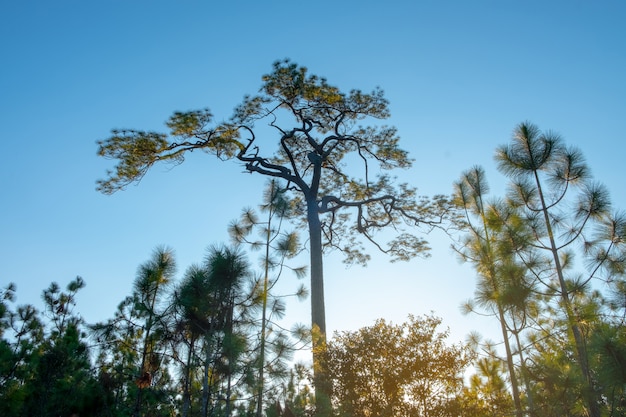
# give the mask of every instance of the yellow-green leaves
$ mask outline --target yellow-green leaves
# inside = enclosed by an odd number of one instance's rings
[[[409,316],[407,322],[397,325],[379,319],[371,326],[362,328],[356,331],[337,333],[329,343],[324,355],[333,387],[334,403],[338,415],[379,416],[413,416],[458,415],[458,403],[448,394],[461,391],[463,383],[463,373],[469,365],[473,354],[466,346],[447,344],[448,331],[439,329],[442,320],[433,316]]]
[[[314,121],[315,129],[322,133],[330,132],[348,121],[371,117],[383,119],[389,117],[388,104],[381,89],[377,88],[371,93],[367,94],[359,90],[351,90],[347,95],[343,93],[336,87],[329,84],[325,78],[314,75],[308,75],[306,67],[301,67],[290,61],[286,60],[274,63],[274,72],[263,77],[264,84],[261,90],[269,100],[276,102],[276,106],[289,109],[300,121],[309,120]]]
[[[113,130],[113,135],[107,139],[98,141],[98,155],[110,159],[114,159],[118,161],[114,171],[107,171],[109,179],[97,181],[97,190],[106,194],[110,194],[141,178],[149,167],[158,159],[158,155],[165,150],[169,145],[165,135],[153,132],[146,132],[130,130]]]
[[[175,112],[165,124],[170,128],[172,136],[192,137],[203,133],[204,128],[212,119],[212,114],[207,108],[202,110],[183,112]]]
[[[114,130],[112,136],[107,139],[98,141],[98,155],[118,162],[114,170],[107,172],[108,179],[97,181],[97,190],[106,194],[111,194],[133,182],[140,180],[150,167],[157,161],[166,161],[176,163],[182,162],[186,152],[201,149],[215,154],[218,158],[229,159],[239,154],[246,147],[240,142],[241,134],[241,127],[234,124],[226,123],[217,126],[212,129],[207,129],[206,124],[210,122],[212,116],[208,109],[196,111],[184,112],[177,112],[172,115],[166,124],[170,128],[173,139],[183,139],[179,141],[169,141],[167,134],[129,130]]]
[[[268,112],[262,107],[270,101],[267,97],[259,96],[253,96],[245,95],[242,103],[235,108],[234,113],[231,119],[234,123],[245,125],[251,127],[253,126],[256,119],[264,116]]]

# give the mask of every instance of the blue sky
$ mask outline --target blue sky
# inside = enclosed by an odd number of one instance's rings
[[[95,183],[112,164],[96,156],[96,140],[106,138],[112,128],[159,130],[172,111],[210,107],[218,120],[228,118],[245,93],[255,93],[273,61],[288,57],[345,90],[382,88],[391,102],[392,117],[387,122],[398,127],[403,146],[415,160],[414,168],[397,174],[427,195],[448,194],[463,171],[478,163],[485,167],[495,195],[503,192],[505,182],[492,163],[495,147],[508,141],[515,125],[526,120],[562,134],[566,142],[581,149],[597,179],[609,187],[615,207],[625,209],[624,172],[626,117],[626,3],[619,1],[401,1],[231,2],[189,1],[3,1],[0,10],[0,140],[3,148],[0,169],[0,285],[16,282],[18,302],[40,304],[40,293],[52,280],[64,285],[79,274],[88,284],[79,297],[78,310],[89,323],[111,317],[117,304],[129,293],[137,268],[159,244],[176,250],[180,276],[189,265],[201,261],[208,245],[227,242],[226,226],[245,207],[258,205],[265,179],[246,174],[235,162],[220,162],[206,155],[194,155],[179,167],[157,166],[136,186],[108,197],[95,192]],[[379,317],[401,323],[410,314],[436,313],[458,341],[474,328],[489,335],[495,322],[461,315],[457,306],[474,293],[474,271],[458,262],[446,238],[434,235],[432,258],[391,265],[384,255],[374,253],[369,268],[343,266],[337,253],[326,258],[326,301],[328,330],[349,330],[372,324]],[[288,307],[288,320],[309,323],[308,301]],[[285,291],[297,286],[293,278],[282,279]]]

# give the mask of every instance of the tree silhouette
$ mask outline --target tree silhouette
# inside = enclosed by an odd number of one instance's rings
[[[244,289],[250,273],[249,265],[244,253],[235,248],[213,246],[209,248],[203,268],[203,273],[206,278],[201,293],[205,299],[204,303],[200,300],[199,318],[205,323],[199,322],[203,328],[205,341],[205,363],[203,373],[202,410],[200,415],[205,416],[211,415],[209,402],[215,379],[222,377],[226,382],[225,392],[221,394],[225,400],[225,415],[229,416],[232,410],[231,397],[231,379],[237,368],[245,345],[244,338],[238,333],[235,312],[236,307],[241,304],[241,298],[249,298]]]
[[[166,122],[170,134],[132,130],[114,130],[112,136],[99,142],[99,155],[118,161],[115,170],[109,171],[106,179],[98,181],[98,189],[108,195],[142,178],[156,162],[182,163],[187,152],[202,150],[222,159],[235,159],[242,163],[248,172],[286,180],[292,203],[297,206],[308,227],[310,256],[312,326],[314,334],[314,364],[316,360],[316,348],[323,348],[326,331],[322,253],[324,248],[336,248],[344,252],[347,262],[366,262],[369,258],[356,235],[363,236],[377,248],[392,255],[394,259],[408,259],[428,250],[427,241],[407,232],[403,226],[426,226],[428,230],[439,223],[449,206],[446,198],[439,196],[432,199],[417,198],[415,189],[405,184],[395,185],[385,171],[410,167],[412,162],[405,151],[398,146],[399,138],[395,128],[378,124],[367,126],[358,125],[363,120],[376,120],[389,118],[388,102],[379,88],[368,94],[355,90],[345,93],[327,83],[326,79],[307,74],[307,69],[287,60],[274,63],[273,72],[263,77],[263,84],[258,95],[245,97],[228,122],[212,123],[213,116],[208,109],[176,113]],[[398,235],[386,244],[375,239],[376,232],[390,226],[398,231]],[[322,395],[323,372],[319,367],[316,371],[316,391]],[[267,152],[268,136],[278,141],[278,150]],[[361,168],[356,177],[353,168]],[[264,120],[266,127],[258,127]]]
[[[141,413],[144,390],[152,385],[153,374],[159,367],[159,354],[157,350],[160,342],[159,337],[154,331],[158,329],[161,312],[157,308],[159,300],[163,298],[167,286],[171,281],[176,270],[176,264],[173,251],[167,248],[160,247],[155,249],[151,259],[140,266],[134,285],[136,300],[135,304],[138,309],[141,318],[145,320],[143,331],[144,338],[142,344],[140,368],[136,384],[139,389],[137,395],[133,414],[138,417]]]

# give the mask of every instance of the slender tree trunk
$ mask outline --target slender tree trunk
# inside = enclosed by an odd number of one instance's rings
[[[232,381],[232,375],[229,371],[229,374],[227,379],[227,383],[226,400],[225,398],[226,404],[225,411],[224,413],[225,417],[230,417],[231,415],[231,403]]]
[[[149,345],[149,341],[151,333],[151,329],[153,324],[154,310],[156,303],[157,294],[159,289],[160,281],[160,276],[158,281],[157,279],[156,285],[152,299],[150,303],[150,307],[149,316],[147,321],[144,340],[144,344],[142,352],[142,358],[140,368],[140,377],[142,377],[146,371],[146,361],[148,353]],[[143,399],[143,387],[139,387],[138,393],[136,398],[133,416],[138,417],[142,414],[140,412]]]
[[[321,224],[318,211],[317,203],[314,198],[307,200],[309,234],[310,240],[310,247],[311,307],[312,327],[324,340],[326,333],[324,291],[323,263],[322,248]]]
[[[326,334],[323,267],[321,223],[319,217],[317,202],[315,198],[307,196],[307,215],[310,239],[311,297],[312,337],[314,382],[316,405],[316,416],[320,417],[330,415],[330,393],[326,369],[321,359],[326,348]]]
[[[263,298],[263,306],[262,317],[261,336],[259,358],[259,365],[257,405],[256,417],[262,417],[263,411],[263,403],[264,381],[265,350],[266,324],[267,293],[268,281],[267,272],[264,283]]]
[[[234,364],[235,360],[234,355],[235,354],[232,348],[233,333],[234,313],[235,297],[232,293],[232,288],[229,291],[230,294],[228,298],[228,315],[225,336],[230,342],[230,351],[228,357],[228,368],[227,386],[225,402],[226,402],[225,415],[227,417],[231,417],[231,403],[232,381],[232,374],[234,371]]]
[[[526,396],[528,408],[528,415],[533,416],[535,415],[534,408],[534,403],[533,394],[528,376],[528,372],[526,371],[525,360],[523,352],[523,347],[519,335],[520,330],[515,325],[515,331],[513,331],[515,338],[519,354],[521,371],[525,387],[526,387]]]
[[[150,323],[146,330],[146,336],[144,340],[144,346],[142,354],[142,359],[140,367],[140,377],[143,377],[145,370],[145,365],[147,353],[147,343],[150,332]],[[140,412],[143,399],[143,393],[144,387],[138,387],[137,397],[136,397],[133,414],[134,417],[138,417],[142,414]]]
[[[191,364],[194,353],[195,340],[195,336],[191,335],[190,344],[188,352],[187,359],[185,367],[185,373],[183,385],[183,397],[182,412],[181,417],[187,417],[190,415],[191,407],[191,395],[190,391],[191,379]]]
[[[554,261],[560,288],[561,297],[566,313],[567,318],[573,337],[582,375],[585,382],[585,393],[583,393],[589,408],[589,413],[590,417],[600,417],[600,410],[596,400],[597,396],[595,390],[589,366],[586,344],[574,313],[559,257],[558,249],[552,229],[547,206],[544,197],[538,174],[535,171],[535,179],[541,203],[541,206],[550,243],[550,248]]]
[[[522,417],[523,414],[518,383],[515,371],[509,337],[509,333],[506,326],[504,310],[499,299],[495,300],[497,307],[499,320],[505,348],[507,366],[510,378],[516,417]],[[497,279],[498,279],[494,262],[492,255],[491,239],[486,215],[482,196],[479,196],[480,201],[479,208],[483,225],[489,265],[488,265],[492,289],[498,297],[500,291]]]
[[[206,345],[204,370],[203,374],[202,389],[202,398],[201,417],[208,417],[209,394],[210,384],[209,378],[211,359],[211,355],[210,336],[207,336],[205,341]]]
[[[265,360],[266,329],[268,292],[269,280],[269,264],[271,232],[271,228],[272,210],[270,205],[270,213],[268,219],[265,247],[264,283],[262,296],[263,298],[262,313],[261,334],[259,358],[259,374],[256,417],[262,417],[263,411],[264,374]]]
[[[498,301],[498,309],[499,319],[501,327],[507,360],[506,360],[511,382],[511,386],[513,395],[516,416],[522,417],[523,413],[517,378],[515,371],[508,333],[505,322],[504,312]]]

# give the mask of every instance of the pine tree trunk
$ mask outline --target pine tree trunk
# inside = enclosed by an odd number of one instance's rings
[[[191,364],[194,353],[195,337],[192,335],[188,352],[187,359],[185,367],[185,375],[183,385],[183,401],[182,408],[181,417],[187,417],[190,415],[191,403],[191,395],[190,391],[191,379]]]
[[[330,409],[330,393],[327,374],[322,358],[326,344],[326,334],[323,267],[321,223],[319,217],[317,203],[314,198],[307,199],[309,233],[310,237],[311,297],[311,305],[314,383],[316,407],[316,416],[320,417],[329,415]]]
[[[590,370],[585,340],[573,311],[572,305],[559,256],[559,250],[556,244],[548,211],[540,181],[537,172],[535,172],[535,180],[540,200],[545,223],[550,243],[550,248],[554,262],[560,288],[560,295],[565,309],[568,322],[574,339],[575,347],[585,387],[585,391],[584,396],[588,405],[590,417],[600,417],[600,410],[596,400],[597,396],[595,392],[593,381]]]
[[[517,378],[515,372],[512,354],[508,334],[505,323],[504,311],[498,302],[498,309],[499,319],[501,327],[507,360],[506,360],[510,378],[515,408],[515,416],[522,417],[523,414],[520,396]]]
[[[211,356],[210,341],[208,336],[206,342],[205,360],[203,376],[202,387],[202,400],[201,417],[208,417],[209,393],[209,376],[211,360]]]

